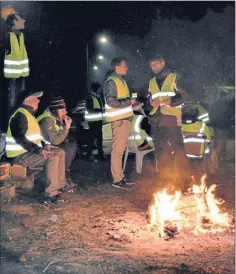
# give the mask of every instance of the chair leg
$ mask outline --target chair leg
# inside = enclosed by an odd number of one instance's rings
[[[136,154],[135,158],[136,164],[136,173],[139,174],[139,163],[140,159],[139,154],[137,151]]]
[[[143,173],[142,172],[142,169],[144,157],[144,155],[140,155],[139,166],[139,174]]]
[[[127,161],[129,150],[128,152],[128,147],[125,152],[125,155],[123,165],[123,173],[125,170]]]
[[[136,170],[137,174],[141,174],[142,168],[143,155],[142,155],[138,153],[136,153]]]

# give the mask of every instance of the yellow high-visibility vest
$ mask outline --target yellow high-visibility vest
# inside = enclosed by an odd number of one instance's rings
[[[93,109],[96,110],[101,110],[98,112],[99,111],[93,112],[86,109],[85,112],[85,120],[89,122],[98,121],[102,121],[103,119],[103,111],[98,99],[94,96],[91,94],[87,95],[90,96],[92,98],[93,102]]]
[[[132,125],[132,129],[131,133],[129,137],[129,139],[135,139],[136,141],[137,147],[142,145],[145,142],[143,141],[147,141],[148,145],[153,148],[154,146],[152,138],[147,134],[145,130],[141,129],[141,125],[142,121],[145,117],[144,115],[135,115],[133,116]]]
[[[10,118],[7,132],[6,143],[6,151],[7,157],[12,158],[13,158],[27,152],[21,145],[17,144],[15,140],[12,136],[10,125],[11,119],[19,112],[20,112],[26,116],[28,124],[28,128],[25,136],[26,136],[27,139],[36,144],[40,147],[42,147],[41,143],[42,137],[39,125],[37,121],[33,115],[27,110],[23,108],[18,108]]]
[[[131,117],[133,114],[132,106],[130,105],[124,108],[116,108],[110,107],[106,102],[105,105],[105,118],[107,122],[110,122],[126,118]],[[130,95],[128,87],[124,79],[122,82],[122,80],[115,76],[110,76],[107,80],[107,81],[112,80],[114,81],[117,89],[117,99],[130,99]]]
[[[176,73],[170,73],[166,78],[162,86],[161,91],[159,88],[156,81],[156,77],[153,77],[149,82],[149,91],[151,95],[152,100],[157,100],[160,104],[160,110],[162,114],[167,115],[173,115],[177,117],[177,121],[178,125],[181,125],[181,106],[173,107],[172,107],[168,105],[161,104],[167,99],[176,95],[175,90]],[[151,113],[150,111],[149,115],[154,115],[158,109],[159,107],[155,108],[152,108]]]
[[[191,158],[201,158],[205,155],[203,154],[208,154],[210,151],[209,145],[211,141],[212,137],[212,134],[210,129],[206,124],[206,123],[200,121],[196,121],[198,122],[187,124],[183,124],[182,127],[183,136],[185,151],[188,157]]]
[[[37,117],[37,119],[38,123],[44,119],[45,118],[49,118],[53,119],[55,126],[57,132],[63,130],[63,126],[61,124],[60,127],[57,123],[57,121],[53,114],[48,110],[45,110],[41,115]]]
[[[14,32],[10,32],[10,39],[11,51],[9,55],[5,55],[4,62],[4,76],[7,78],[14,78],[25,77],[29,76],[29,62],[24,42],[24,35],[25,34],[21,33],[19,39],[19,43],[16,35]]]

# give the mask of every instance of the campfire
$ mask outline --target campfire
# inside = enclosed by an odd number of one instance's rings
[[[206,183],[206,174],[201,179],[201,184],[197,185],[195,181],[193,186],[184,195],[179,191],[175,191],[174,194],[168,194],[167,188],[154,194],[154,202],[149,208],[147,216],[149,225],[152,229],[156,229],[159,233],[160,237],[164,237],[167,236],[171,238],[182,230],[192,231],[196,236],[200,233],[212,233],[224,231],[230,224],[228,213],[222,213],[219,207],[225,201],[215,197],[214,192],[216,188],[214,184],[207,188]]]

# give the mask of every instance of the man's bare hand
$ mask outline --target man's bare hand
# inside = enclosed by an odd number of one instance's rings
[[[168,98],[168,99],[162,102],[162,104],[166,105],[170,105],[171,103],[171,98]]]
[[[53,152],[49,150],[45,149],[43,149],[41,153],[41,155],[45,158],[43,159],[47,159],[50,158],[53,154]]]
[[[64,119],[66,129],[69,130],[72,122],[72,120],[69,116],[65,116]]]
[[[133,105],[136,103],[136,99],[135,98],[131,98],[130,100],[130,104]]]
[[[153,108],[158,108],[160,106],[160,102],[159,102],[155,100],[151,100],[150,98],[150,103]]]
[[[45,150],[50,151],[50,150],[58,147],[51,145],[46,145],[45,148]]]

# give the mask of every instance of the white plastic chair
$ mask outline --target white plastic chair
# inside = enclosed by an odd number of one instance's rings
[[[145,155],[151,152],[154,152],[154,148],[142,151],[139,151],[136,143],[136,139],[134,138],[140,138],[140,135],[138,134],[136,135],[132,135],[132,140],[130,137],[128,140],[127,148],[126,148],[124,160],[123,167],[123,171],[125,171],[128,155],[130,153],[134,153],[136,154],[135,159],[136,157],[136,170],[137,174],[141,174],[142,171],[143,159]]]

